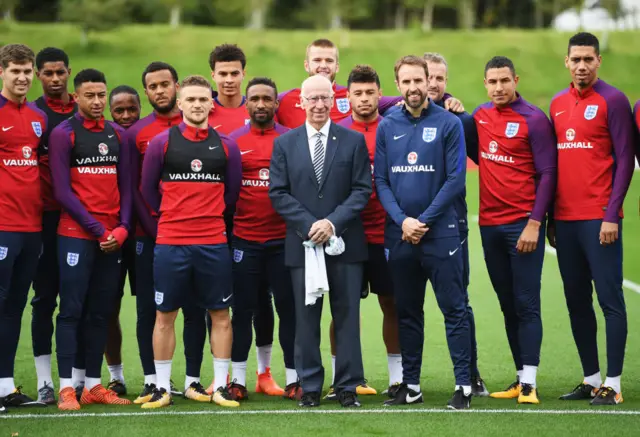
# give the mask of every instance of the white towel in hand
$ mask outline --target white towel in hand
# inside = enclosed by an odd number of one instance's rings
[[[303,244],[305,248],[305,305],[313,305],[318,298],[329,291],[329,287],[324,256],[323,245],[316,246],[312,241],[305,241]]]

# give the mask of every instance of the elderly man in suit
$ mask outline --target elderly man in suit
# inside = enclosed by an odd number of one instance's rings
[[[305,276],[305,245],[312,243],[321,249],[333,236],[342,238],[345,250],[341,254],[325,257],[328,292],[335,329],[337,343],[335,387],[341,405],[345,407],[360,407],[355,387],[364,381],[360,337],[360,296],[363,278],[363,263],[367,258],[367,245],[360,214],[366,205],[372,190],[371,168],[364,136],[360,133],[342,127],[332,122],[329,117],[333,102],[333,90],[330,81],[323,76],[317,75],[304,80],[301,89],[301,106],[306,112],[305,124],[282,135],[275,140],[270,167],[270,184],[269,193],[273,206],[286,222],[285,263],[291,269],[296,312],[295,363],[304,395],[299,405],[303,407],[319,406],[324,374],[320,350],[320,325],[323,298],[319,297],[312,305],[308,300]]]

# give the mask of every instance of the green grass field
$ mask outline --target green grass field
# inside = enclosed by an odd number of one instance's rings
[[[571,334],[556,258],[547,252],[543,277],[543,309],[544,337],[538,381],[542,402],[539,406],[519,406],[513,401],[473,399],[471,412],[453,413],[442,410],[453,389],[453,374],[444,336],[443,320],[430,289],[425,303],[426,339],[422,378],[425,403],[420,409],[382,410],[383,396],[361,397],[362,410],[344,412],[335,404],[325,403],[319,410],[300,412],[292,402],[253,394],[253,378],[249,377],[250,400],[232,412],[213,405],[177,400],[175,406],[158,412],[146,412],[136,406],[124,407],[89,406],[74,414],[59,414],[55,407],[11,413],[0,418],[0,436],[98,436],[194,435],[213,432],[228,435],[280,435],[284,434],[349,435],[425,434],[440,435],[509,435],[520,433],[551,435],[614,429],[617,435],[637,435],[640,409],[640,295],[625,288],[629,320],[629,333],[623,387],[625,403],[610,410],[594,410],[584,403],[563,403],[556,398],[580,382],[581,369]],[[125,82],[141,89],[140,72],[151,60],[165,60],[176,65],[181,76],[193,73],[208,74],[207,55],[215,44],[235,41],[247,51],[249,76],[266,75],[274,77],[282,89],[298,86],[304,77],[302,62],[305,44],[323,33],[270,31],[260,35],[245,31],[196,28],[186,28],[170,34],[167,27],[131,27],[93,37],[89,51],[80,50],[78,33],[72,27],[24,25],[0,29],[0,42],[25,42],[37,50],[49,44],[68,49],[74,71],[91,66],[105,70],[111,87]],[[514,31],[476,32],[439,32],[428,35],[373,32],[329,35],[341,44],[342,69],[337,80],[343,84],[349,69],[354,63],[367,62],[379,70],[388,94],[394,94],[392,75],[393,61],[403,54],[437,50],[449,58],[451,92],[462,98],[469,110],[485,100],[481,71],[486,60],[494,54],[512,55],[521,76],[520,89],[524,96],[545,109],[554,93],[570,82],[562,63],[568,35]],[[476,317],[480,369],[491,391],[502,388],[514,381],[514,373],[499,306],[485,270],[477,225],[470,224],[471,278],[470,296]],[[637,73],[640,62],[640,33],[611,35],[611,51],[605,54],[601,77],[625,91],[633,102],[640,97]],[[388,385],[386,355],[381,336],[381,314],[374,296],[362,301],[362,335],[365,372],[370,384],[381,391]],[[635,176],[624,207],[627,214],[624,231],[625,278],[640,284],[640,221],[638,217],[640,171]],[[135,335],[135,300],[126,294],[121,315],[124,338],[123,353],[127,383],[132,400],[143,385]],[[16,382],[30,395],[37,393],[30,335],[30,307],[26,308],[16,367]],[[468,197],[470,216],[478,212],[477,173],[468,173]],[[181,344],[177,347],[173,376],[179,385],[185,376]],[[280,383],[284,382],[283,360],[276,344],[272,370]],[[206,351],[201,380],[207,386],[212,376],[211,356]],[[598,307],[602,370],[606,370],[603,321]],[[330,378],[330,355],[325,335],[322,350]],[[247,375],[255,373],[255,358],[252,352]],[[109,375],[105,366],[103,374],[105,384]],[[593,414],[604,411],[618,414]]]

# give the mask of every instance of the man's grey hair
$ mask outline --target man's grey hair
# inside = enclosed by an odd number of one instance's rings
[[[440,54],[435,52],[425,52],[424,56],[423,57],[426,62],[436,63],[443,64],[447,70],[448,72],[448,65],[445,58]]]
[[[301,94],[306,97],[305,89],[307,85],[311,82],[319,82],[317,81],[323,82],[325,81],[329,88],[330,94],[333,95],[333,90],[331,82],[328,78],[319,74],[315,74],[317,75],[311,76],[309,77],[302,82],[301,87]]]

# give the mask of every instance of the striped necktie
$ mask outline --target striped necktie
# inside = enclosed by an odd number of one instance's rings
[[[322,133],[318,132],[316,135],[317,136],[317,140],[315,144],[313,160],[312,162],[314,170],[318,183],[320,183],[322,176],[323,167],[324,161],[324,148],[322,142]]]

